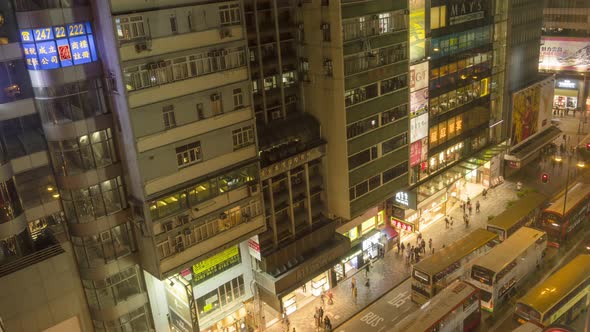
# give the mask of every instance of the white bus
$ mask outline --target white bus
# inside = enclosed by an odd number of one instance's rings
[[[469,282],[481,290],[481,307],[485,310],[493,312],[495,306],[499,306],[509,295],[513,294],[515,288],[524,278],[529,272],[534,271],[541,262],[544,251],[547,245],[547,236],[545,232],[527,227],[522,227],[510,236],[504,241],[493,248],[485,255],[475,259],[472,264]]]
[[[470,264],[475,257],[482,256],[490,250],[498,239],[498,234],[482,229],[477,229],[466,236],[452,243],[446,247],[425,258],[412,266],[412,288],[411,299],[420,306],[429,300],[453,281],[459,278],[463,280],[467,278],[470,271]]]
[[[417,332],[448,331],[473,331],[478,327],[481,321],[481,311],[479,305],[479,290],[475,287],[463,281],[456,280],[440,292],[418,310],[411,313],[390,330],[392,332]]]

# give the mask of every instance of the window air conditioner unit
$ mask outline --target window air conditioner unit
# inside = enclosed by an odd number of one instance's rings
[[[184,246],[182,242],[178,242],[180,243],[177,243],[176,247],[176,251],[179,252],[185,251],[184,250]]]
[[[143,42],[139,43],[138,42],[135,46],[135,49],[137,53],[143,52],[148,50],[147,43]]]
[[[228,28],[220,28],[220,37],[221,39],[226,38],[232,37],[231,30]]]
[[[249,191],[250,195],[253,195],[258,193],[259,191],[259,185],[257,184],[253,184],[249,186]]]
[[[228,218],[226,217],[228,217],[226,213],[222,213],[219,215],[219,219],[224,220]]]
[[[185,228],[183,231],[184,234],[186,235],[190,235],[191,233],[191,229],[189,228]]]
[[[147,67],[150,69],[155,70],[153,69],[158,69],[158,64],[156,63],[150,63],[146,65],[148,66]]]
[[[167,65],[168,64],[164,61],[160,61],[158,64],[159,67],[161,68],[165,68]]]

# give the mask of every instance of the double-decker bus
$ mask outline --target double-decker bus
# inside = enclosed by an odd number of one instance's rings
[[[515,317],[520,323],[531,322],[543,327],[555,324],[566,324],[572,321],[583,311],[587,308],[590,302],[590,255],[584,254],[576,257],[563,267],[546,279],[531,289],[521,298],[517,302],[515,310]]]
[[[425,258],[412,266],[412,285],[411,300],[421,305],[426,302],[443,289],[455,279],[467,277],[465,274],[469,272],[469,263],[476,257],[481,256],[489,251],[498,239],[498,235],[492,232],[481,229],[477,229],[466,236],[446,247]]]
[[[528,274],[536,268],[540,263],[545,249],[547,245],[547,237],[545,232],[527,227],[522,227],[504,241],[493,248],[485,255],[477,258],[472,262],[470,277],[468,281],[481,290],[481,307],[485,310],[493,312],[495,306],[499,306],[513,291],[514,287],[520,283],[524,278]]]
[[[540,220],[539,226],[547,233],[549,240],[549,245],[555,247],[559,248],[561,243],[567,240],[568,236],[587,218],[590,211],[590,180],[586,180],[578,182],[571,186],[567,193],[567,201],[564,208],[565,195],[562,194],[555,199],[552,204],[543,211]]]
[[[477,328],[480,323],[481,317],[481,312],[479,306],[479,292],[477,288],[462,281],[456,280],[425,304],[418,310],[414,311],[396,325],[390,332],[405,332],[410,331],[414,332],[449,331],[471,331]]]
[[[523,198],[517,201],[511,208],[506,210],[488,222],[487,230],[498,233],[500,241],[503,241],[515,232],[518,228],[525,226],[529,226],[533,224],[545,206],[543,205],[547,202],[548,197],[540,193],[531,192],[526,194]]]

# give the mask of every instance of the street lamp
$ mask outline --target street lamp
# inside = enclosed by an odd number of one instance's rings
[[[565,167],[567,168],[566,183],[564,197],[564,201],[562,215],[565,216],[566,208],[567,197],[569,189],[570,171],[571,168],[569,164]],[[584,161],[577,161],[576,166],[577,167],[581,169],[585,167],[585,165]],[[556,162],[560,162],[559,163],[563,161],[562,156],[558,155],[553,158]],[[569,160],[571,161],[571,154]]]

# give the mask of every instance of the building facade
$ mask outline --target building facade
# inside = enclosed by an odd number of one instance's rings
[[[27,70],[27,63],[23,57],[21,40],[17,26],[17,14],[11,2],[4,1],[0,5],[0,219],[0,305],[1,329],[8,331],[29,331],[92,330],[92,322],[75,256],[76,246],[66,227],[66,219],[60,203],[60,191],[56,183],[59,177],[54,176],[43,124],[36,110],[34,92]]]

